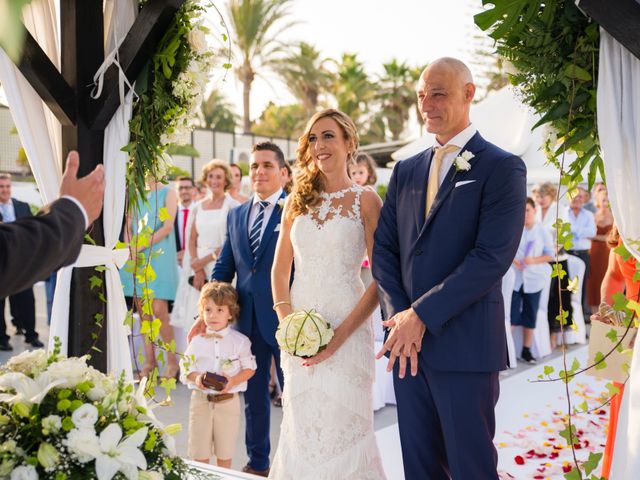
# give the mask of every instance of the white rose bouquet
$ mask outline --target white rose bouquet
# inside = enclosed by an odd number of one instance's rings
[[[314,356],[325,348],[334,335],[334,331],[328,322],[318,313],[314,310],[307,311],[303,310],[288,314],[279,324],[276,334],[276,339],[281,349],[295,356],[306,358]]]
[[[37,480],[41,478],[60,480],[101,479],[149,479],[220,478],[197,470],[176,456],[172,435],[180,430],[180,425],[163,426],[157,419],[147,405],[144,393],[146,382],[142,382],[137,392],[124,379],[104,374],[87,365],[88,356],[67,358],[60,356],[60,342],[56,337],[56,345],[52,355],[47,355],[43,350],[22,353],[0,368],[0,479],[22,479]]]

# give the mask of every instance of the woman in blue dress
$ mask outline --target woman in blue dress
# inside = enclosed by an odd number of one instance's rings
[[[138,201],[136,211],[131,213],[127,222],[127,234],[126,241],[130,242],[130,252],[144,255],[145,264],[136,267],[138,271],[149,262],[156,276],[147,285],[153,292],[152,308],[154,317],[161,320],[160,334],[164,342],[169,343],[175,338],[170,322],[168,302],[174,300],[178,283],[177,252],[173,229],[177,206],[177,195],[175,191],[162,183],[151,180],[147,185],[147,197]],[[134,273],[122,269],[121,276],[125,296],[133,297],[138,311],[142,311],[140,303],[144,286],[139,277],[134,283]],[[156,359],[153,343],[147,342],[145,337],[145,362],[140,372],[140,378],[148,376],[156,366]],[[176,377],[179,371],[179,365],[175,354],[165,352],[166,366],[164,376],[169,378]],[[137,234],[141,224],[145,225],[152,234],[148,245],[137,245],[136,239],[131,243],[134,234]],[[166,208],[166,219],[162,221],[160,212]],[[143,320],[153,320],[147,316]]]

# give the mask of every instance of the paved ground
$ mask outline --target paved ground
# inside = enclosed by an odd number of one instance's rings
[[[158,417],[166,423],[181,423],[184,430],[176,435],[176,442],[179,454],[186,457],[187,443],[187,435],[189,392],[185,386],[179,385],[176,391],[171,394],[172,406],[157,407],[155,411]],[[46,317],[46,307],[43,283],[35,285],[37,321],[36,328],[46,346],[48,339],[48,329]],[[386,406],[375,413],[375,430],[379,431],[397,423],[396,406]],[[12,356],[32,347],[24,342],[24,336],[12,336],[10,342],[14,348],[14,352],[0,352],[0,364],[4,363]],[[273,448],[277,444],[282,416],[282,409],[273,407],[272,411],[271,426],[271,440]],[[241,434],[238,439],[238,446],[236,455],[233,462],[233,469],[240,469],[247,461],[244,445],[244,438]],[[501,373],[501,380],[536,366],[527,365],[519,363],[518,368]],[[11,336],[15,331],[9,321],[8,305],[6,315],[8,325],[7,331]],[[549,360],[561,354],[558,350],[545,360]],[[245,431],[243,425],[241,431]]]

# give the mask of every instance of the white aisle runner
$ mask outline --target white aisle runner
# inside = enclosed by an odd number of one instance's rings
[[[504,478],[547,480],[563,479],[563,468],[570,468],[571,450],[566,447],[566,442],[558,433],[565,428],[561,418],[568,407],[563,382],[543,383],[532,383],[543,370],[545,365],[552,366],[556,372],[562,368],[562,356],[500,381],[501,394],[496,410],[496,444],[499,456],[499,471],[512,475]],[[608,417],[608,407],[604,407],[593,413],[578,415],[575,421],[579,436],[580,443],[577,455],[579,460],[586,460],[592,451],[602,452],[606,436],[606,425]],[[404,480],[397,423],[376,432],[385,470],[389,479]],[[577,406],[586,399],[591,409],[600,405],[599,396],[605,389],[605,382],[583,374],[570,383],[573,405]],[[584,346],[568,354],[568,366],[576,358],[585,366],[588,347]]]

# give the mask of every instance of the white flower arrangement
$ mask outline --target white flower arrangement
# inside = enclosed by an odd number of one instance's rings
[[[328,322],[318,313],[314,310],[307,311],[301,310],[290,314],[280,321],[276,333],[276,339],[281,349],[295,356],[306,358],[313,356],[324,349],[334,335],[334,331]]]
[[[285,204],[285,199],[283,198],[281,198],[276,202],[280,209],[283,209]]]
[[[462,171],[469,171],[471,168],[470,160],[476,156],[469,151],[465,150],[459,155],[454,159],[454,165],[456,169],[456,173]]]
[[[196,470],[177,457],[173,440],[169,435],[181,430],[179,425],[163,426],[148,407],[144,396],[145,380],[141,383],[137,393],[122,377],[118,379],[100,372],[87,365],[87,356],[76,358],[64,358],[59,355],[59,342],[56,338],[56,347],[50,356],[43,351],[25,352],[13,358],[0,369],[0,464],[0,478],[37,480],[41,478],[64,480],[95,478],[99,480],[124,479],[145,479],[149,480],[189,478],[220,478]]]

